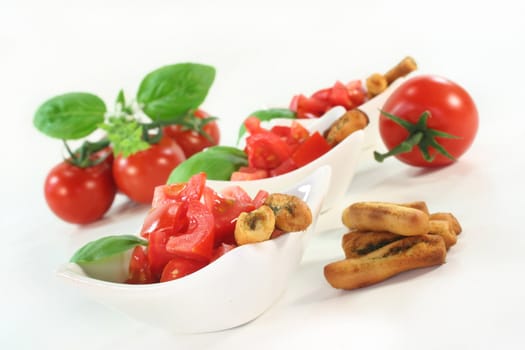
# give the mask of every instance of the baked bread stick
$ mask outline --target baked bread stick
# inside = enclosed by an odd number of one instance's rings
[[[450,224],[449,221],[443,220],[439,220],[431,219],[429,222],[429,234],[438,235],[442,237],[445,243],[447,250],[457,242],[457,237]]]
[[[443,264],[446,257],[446,249],[445,244],[441,236],[433,235],[420,235],[418,236],[407,237],[389,244],[360,258],[343,260],[328,264],[324,268],[324,275],[329,284],[335,288],[349,290],[368,286],[382,281],[405,271],[420,268]]]
[[[458,235],[462,232],[462,228],[459,222],[455,216],[451,213],[445,212],[436,212],[438,213],[434,213],[430,214],[429,218],[431,219],[440,220],[445,220],[449,222],[451,226],[452,229],[456,235]]]
[[[403,203],[399,204],[400,205],[406,207],[412,208],[420,210],[424,212],[428,215],[430,215],[429,210],[427,206],[426,202],[422,201],[415,201],[411,202]]]
[[[403,236],[388,232],[374,232],[352,231],[342,236],[342,247],[346,258],[358,258],[397,240],[404,238],[406,236]]]
[[[344,209],[342,216],[342,223],[350,229],[362,231],[378,231],[376,232],[386,231],[406,236],[420,235],[428,233],[429,223],[429,218],[427,214],[420,210],[390,203],[380,202],[357,202]]]

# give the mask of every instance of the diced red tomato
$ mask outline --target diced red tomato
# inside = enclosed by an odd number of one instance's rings
[[[269,195],[269,194],[267,191],[263,190],[259,190],[258,192],[253,199],[252,202],[254,206],[254,209],[256,209],[263,205]]]
[[[346,86],[342,82],[337,81],[332,88],[329,96],[330,106],[331,107],[337,106],[341,106],[348,110],[348,109],[352,108],[353,104],[348,93]]]
[[[253,116],[249,116],[244,122],[244,125],[246,129],[250,134],[254,134],[262,132],[268,132],[260,126],[261,122],[257,117]]]
[[[180,235],[170,237],[166,245],[167,252],[186,258],[210,262],[213,253],[214,237],[214,217],[207,207],[198,200],[190,200],[188,204],[187,216],[188,220],[188,228],[186,232]]]
[[[348,93],[349,97],[353,104],[353,108],[357,107],[366,102],[367,98],[366,90],[365,90],[361,81],[359,80],[353,80],[355,81],[350,81],[346,86]]]
[[[290,129],[290,136],[292,140],[297,143],[301,143],[302,142],[308,138],[310,133],[309,132],[302,124],[296,121],[293,121],[291,126]]]
[[[202,172],[192,176],[187,183],[179,183],[162,185],[155,188],[152,204],[152,208],[167,202],[171,203],[192,200],[198,200],[202,195],[206,179],[206,174]]]
[[[271,169],[269,173],[271,177],[278,176],[292,171],[298,168],[298,167],[292,159],[293,158],[288,158],[277,167],[273,169]]]
[[[296,113],[297,118],[315,118],[320,117],[324,114],[331,108],[335,106],[341,106],[348,110],[357,107],[366,101],[366,92],[360,80],[354,80],[345,85],[338,81],[331,87],[319,90],[314,93],[309,97],[302,95],[297,95],[293,97],[288,108]]]
[[[246,140],[246,151],[248,158],[248,162],[249,166],[262,169],[272,169],[278,166],[290,156],[290,147],[278,136],[269,132],[267,133],[259,133],[248,136]]]
[[[295,152],[292,154],[291,158],[297,167],[301,167],[320,157],[331,149],[330,145],[326,141],[323,136],[321,136],[319,132],[314,132],[306,141],[299,145]]]
[[[147,255],[152,275],[158,280],[161,278],[161,275],[166,264],[172,259],[176,257],[176,255],[167,251],[166,246],[168,240],[171,235],[167,230],[158,230],[149,234],[149,242],[148,246]]]
[[[297,118],[315,118],[319,117],[325,113],[329,109],[329,105],[328,101],[323,100],[312,97],[309,98],[303,95],[298,95],[293,98],[289,108],[293,111],[296,112]]]
[[[235,241],[233,231],[234,233],[235,224],[238,217],[241,212],[247,212],[252,211],[255,207],[251,198],[247,199],[240,193],[235,193],[229,188],[230,195],[219,194],[207,186],[204,191],[204,201],[206,206],[213,216],[215,227],[215,247],[222,243],[234,243]]]
[[[153,208],[149,211],[145,219],[140,233],[142,237],[147,238],[153,233],[160,230],[167,231],[169,235],[184,232],[188,224],[188,221],[186,217],[186,205],[182,202],[164,202],[164,203]]]
[[[132,252],[131,258],[129,266],[128,277],[125,283],[134,284],[143,284],[152,283],[156,282],[156,281],[151,272],[147,257],[144,251],[142,246],[136,246]]]
[[[266,169],[259,169],[251,167],[240,167],[239,169],[231,174],[230,180],[235,181],[239,181],[254,180],[259,179],[266,178],[270,175]]]
[[[165,266],[163,270],[160,278],[160,282],[165,282],[183,277],[188,275],[199,270],[208,264],[202,261],[194,260],[181,257],[173,257]]]

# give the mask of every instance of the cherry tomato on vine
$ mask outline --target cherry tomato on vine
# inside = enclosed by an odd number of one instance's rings
[[[192,155],[208,147],[218,145],[220,140],[220,130],[216,121],[208,121],[202,127],[202,131],[205,133],[200,133],[199,131],[183,125],[172,125],[166,126],[163,130],[164,134],[172,138],[177,142],[184,152],[187,159]],[[197,109],[194,114],[194,117],[201,120],[210,117],[207,113],[201,110]],[[198,122],[195,127],[198,129]]]
[[[68,161],[64,161],[55,166],[47,175],[44,186],[44,192],[46,201],[51,210],[60,218],[67,222],[78,224],[87,224],[102,218],[111,206],[115,197],[117,189],[112,174],[111,161],[111,157],[98,164],[83,168],[73,165]]]
[[[138,152],[127,157],[116,156],[113,165],[113,175],[118,188],[132,200],[140,203],[149,204],[152,202],[155,187],[161,185],[165,184],[172,170],[179,164],[186,159],[182,150],[178,144],[170,138],[165,136],[156,144],[151,145],[148,149]]]
[[[376,160],[381,161],[385,158],[392,155],[404,162],[413,166],[430,167],[442,166],[452,163],[467,151],[473,142],[478,129],[478,113],[474,102],[470,95],[459,85],[451,81],[437,76],[424,75],[414,77],[406,81],[395,90],[384,104],[379,122],[379,130],[382,139],[389,152],[382,154],[375,152]]]

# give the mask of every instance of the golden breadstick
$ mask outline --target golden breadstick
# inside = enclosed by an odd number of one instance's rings
[[[286,194],[275,193],[269,195],[265,201],[265,205],[269,206],[273,211],[275,215],[275,227],[283,231],[287,232],[304,231],[312,222],[312,216],[311,211],[307,204],[297,196]]]
[[[402,272],[414,269],[442,264],[445,262],[446,254],[446,249],[445,244],[441,236],[433,235],[421,235],[417,236],[407,237],[389,244],[360,258],[343,260],[328,264],[324,268],[324,275],[329,284],[335,288],[348,290],[363,287],[380,282]]]
[[[356,131],[364,128],[368,125],[369,121],[368,116],[362,111],[358,109],[352,109],[345,113],[335,121],[325,133],[326,140],[330,146],[334,146],[343,140],[352,133]]]
[[[456,235],[458,235],[462,232],[462,228],[459,222],[455,216],[451,213],[443,212],[437,212],[439,213],[434,213],[430,214],[429,218],[432,219],[441,220],[445,220],[449,222],[451,226],[452,229]]]
[[[386,79],[382,74],[378,73],[375,73],[371,75],[366,79],[366,88],[368,95],[369,98],[372,98],[378,95],[384,91],[388,87],[388,83]]]
[[[342,221],[344,225],[351,229],[363,231],[386,231],[406,236],[419,235],[428,233],[429,223],[429,219],[427,214],[420,210],[390,203],[380,202],[357,202],[344,209],[342,216]]]
[[[406,236],[403,236],[388,232],[374,232],[352,231],[342,236],[342,247],[345,253],[345,258],[358,258],[382,247],[397,240],[404,238]]]
[[[457,237],[454,231],[453,231],[449,222],[445,220],[439,220],[431,219],[429,222],[429,234],[438,235],[442,237],[445,243],[447,250],[457,242]]]
[[[389,86],[393,81],[399,78],[404,76],[417,69],[417,65],[415,61],[412,57],[406,57],[394,67],[384,74],[384,76]]]
[[[420,210],[424,212],[428,215],[430,215],[426,202],[422,201],[413,201],[415,202],[402,203],[399,205],[403,206]]]

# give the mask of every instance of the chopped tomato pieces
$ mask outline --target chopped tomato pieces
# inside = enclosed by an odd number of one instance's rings
[[[293,162],[297,167],[301,167],[320,157],[331,149],[331,147],[325,139],[319,132],[315,132],[307,139],[301,144],[297,148],[291,158]]]

